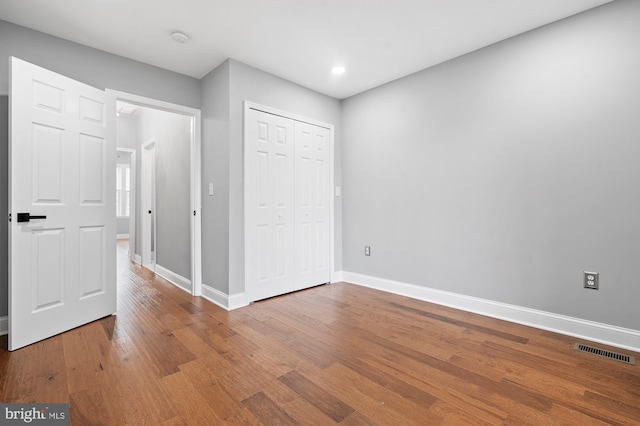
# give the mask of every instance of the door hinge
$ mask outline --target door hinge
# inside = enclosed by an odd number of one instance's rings
[[[12,222],[12,215],[13,214],[9,213],[8,218],[9,222]]]
[[[194,209],[193,215],[196,216],[196,212]]]

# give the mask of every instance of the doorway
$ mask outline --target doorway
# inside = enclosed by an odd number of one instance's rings
[[[137,109],[144,118],[143,124],[136,130],[128,130],[134,145],[131,149],[139,152],[138,163],[140,179],[137,183],[139,209],[131,217],[133,225],[130,234],[131,251],[135,252],[133,259],[194,296],[201,296],[201,260],[200,144],[200,110],[112,90],[107,90],[107,101],[113,117],[123,108],[130,114]],[[176,144],[181,150],[180,159],[165,150],[169,147],[166,123],[175,119],[180,122],[180,137]],[[162,233],[171,227],[184,243],[184,247],[173,247],[174,239]],[[167,163],[176,162],[174,169],[182,170],[179,180],[166,175]],[[121,147],[120,140],[127,129],[115,125],[113,136]],[[179,194],[179,200],[167,202],[168,194]],[[181,263],[177,269],[170,264],[179,257]],[[149,129],[159,125],[159,130],[151,137]],[[177,254],[169,253],[172,249]]]
[[[126,241],[127,252],[127,256],[130,261],[135,261],[135,224],[136,205],[135,201],[136,197],[136,182],[137,178],[136,167],[136,162],[137,158],[135,149],[125,148],[116,148],[116,233],[118,241]]]

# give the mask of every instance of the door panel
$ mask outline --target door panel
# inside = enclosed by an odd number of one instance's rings
[[[329,129],[298,121],[295,121],[294,133],[296,145],[296,171],[295,175],[296,195],[296,227],[295,231],[296,241],[296,267],[295,290],[329,282],[330,276],[329,256],[330,250],[330,237],[329,230],[330,210],[327,200],[327,193],[329,189],[329,176],[327,172],[327,167],[329,160],[328,147],[327,143],[330,133]]]
[[[101,226],[95,227],[80,227],[80,260],[79,264],[81,269],[80,289],[79,294],[81,299],[97,295],[103,294],[105,290],[104,276],[103,272],[106,267],[104,263],[105,231],[105,227]]]
[[[105,110],[105,95],[102,91],[15,58],[11,58],[10,121],[10,209],[12,216],[10,227],[9,349],[13,350],[116,312],[115,249],[115,142],[106,139]],[[18,212],[43,217],[19,223]]]
[[[64,279],[65,275],[64,266],[64,230],[58,229],[53,229],[41,231],[37,230],[32,232],[32,281],[33,299],[32,308],[34,312],[66,303],[65,302],[64,293]]]
[[[97,137],[84,134],[80,134],[80,162],[79,166],[80,170],[80,202],[82,205],[93,204],[104,204],[104,167],[106,146],[104,138]]]
[[[246,272],[249,285],[247,290],[250,300],[259,300],[292,291],[294,287],[294,262],[292,254],[294,249],[294,188],[293,184],[294,158],[293,121],[255,110],[249,110],[247,133],[245,177],[248,183],[246,187],[246,209],[252,209],[245,228],[246,236],[246,261],[249,266]]]
[[[57,128],[36,123],[32,123],[31,130],[33,137],[33,189],[33,204],[63,203],[62,195],[63,179],[62,167],[63,155],[62,149],[63,143],[64,129]]]

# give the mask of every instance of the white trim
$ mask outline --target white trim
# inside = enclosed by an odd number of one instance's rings
[[[331,283],[338,283],[344,281],[344,277],[343,276],[344,272],[342,271],[336,271],[332,274],[332,278]]]
[[[9,334],[8,333],[8,316],[2,316],[4,317],[0,317],[0,336]]]
[[[139,265],[142,266],[142,260],[140,255],[136,254],[134,254],[134,258],[133,261]]]
[[[220,307],[228,311],[248,306],[246,299],[245,293],[241,293],[232,295],[228,295],[205,284],[202,284],[202,297],[210,301]]]
[[[494,301],[419,286],[345,271],[343,277],[345,282],[392,293],[487,316],[533,327],[633,351],[640,352],[640,330],[634,330],[591,321]]]
[[[228,310],[232,310],[248,306],[249,304],[246,299],[245,293],[236,293],[238,294],[229,295],[228,298]]]
[[[192,292],[192,285],[190,280],[156,263],[155,268],[155,274],[160,276],[173,284],[179,288],[191,294]]]
[[[245,112],[249,109],[253,109],[274,115],[280,116],[289,119],[296,121],[302,122],[325,128],[333,131],[334,125],[311,118],[286,111],[256,103],[251,101],[244,101]]]
[[[202,178],[201,165],[201,114],[200,110],[195,110],[191,123],[191,173],[190,177],[191,185],[191,209],[194,213],[191,216],[191,233],[192,237],[191,244],[192,259],[191,270],[192,281],[194,284],[192,290],[193,296],[200,296],[202,283],[202,244],[201,240],[202,218],[201,187]]]
[[[199,296],[201,292],[202,278],[202,256],[201,233],[202,224],[201,185],[201,146],[202,142],[201,127],[202,118],[200,109],[193,108],[115,90],[106,89],[107,101],[110,110],[115,118],[116,104],[118,100],[143,106],[175,113],[192,117],[191,136],[191,173],[190,177],[191,183],[191,211],[197,214],[191,218],[191,233],[192,255],[191,263],[193,288],[191,293],[195,296]]]
[[[334,154],[334,150],[335,126],[318,120],[275,108],[263,105],[250,101],[244,100],[243,131],[243,163],[244,167],[243,182],[244,195],[243,199],[245,208],[244,213],[243,226],[245,236],[244,247],[244,283],[245,295],[251,292],[247,285],[248,268],[252,266],[246,264],[247,252],[247,234],[246,230],[248,226],[247,195],[246,187],[247,185],[247,151],[246,146],[247,142],[246,138],[248,133],[248,111],[252,109],[279,116],[289,119],[310,124],[328,129],[330,133],[329,160],[329,174],[328,197],[330,201],[329,235],[330,239],[329,246],[330,252],[329,256],[330,264],[330,282],[337,282],[335,267],[335,199],[334,187],[335,185],[334,166],[335,161]]]
[[[130,234],[117,234],[116,237],[118,239],[129,239]]]

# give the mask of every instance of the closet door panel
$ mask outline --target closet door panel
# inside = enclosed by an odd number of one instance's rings
[[[246,190],[245,207],[248,211],[245,229],[246,258],[247,266],[246,270],[249,295],[250,300],[258,300],[293,291],[295,275],[293,251],[294,247],[295,216],[294,203],[294,153],[293,120],[250,109],[249,113],[246,138],[246,164],[245,177],[247,181]]]
[[[296,121],[294,126],[295,148],[295,199],[296,213],[295,224],[296,257],[295,282],[298,290],[330,281],[329,255],[330,251],[329,220],[330,214],[327,191],[329,191],[328,156],[328,143],[330,134],[328,129],[302,122]]]

